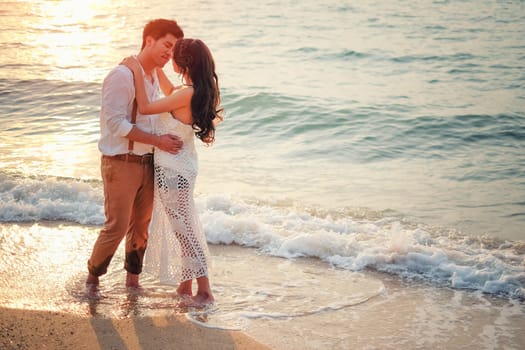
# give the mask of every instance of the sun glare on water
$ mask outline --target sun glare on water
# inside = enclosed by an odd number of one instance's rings
[[[89,68],[89,62],[96,62],[100,45],[104,45],[109,39],[102,26],[97,26],[97,16],[107,13],[107,1],[96,0],[92,1],[78,0],[76,1],[42,1],[34,4],[33,11],[38,22],[32,24],[33,29],[29,35],[28,41],[35,48],[32,59],[39,61],[45,70],[47,66],[54,68],[49,70],[48,79],[68,81],[91,81],[94,73]]]
[[[64,0],[62,1],[48,1],[42,2],[39,6],[43,14],[47,14],[49,19],[53,22],[62,25],[73,24],[91,19],[96,12],[96,9],[100,7],[104,4],[104,1],[98,0]]]

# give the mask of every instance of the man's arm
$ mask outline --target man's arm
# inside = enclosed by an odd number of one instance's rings
[[[179,137],[172,135],[168,134],[162,135],[155,135],[141,130],[137,127],[133,126],[130,132],[125,136],[129,139],[134,141],[153,145],[164,151],[174,154],[178,153],[183,144]]]
[[[134,98],[133,79],[132,73],[129,70],[129,73],[119,67],[112,70],[104,80],[102,90],[102,110],[101,119],[104,119],[110,133],[115,136],[124,137],[130,132],[132,125],[129,120],[126,119],[126,115],[130,101]]]
[[[107,125],[111,133],[115,135],[127,138],[134,141],[153,145],[164,151],[175,154],[179,151],[182,146],[182,141],[179,140],[177,136],[169,135],[156,135],[143,131],[131,123],[126,119],[125,114],[128,102],[134,98],[133,90],[133,74],[129,69],[121,70],[115,69],[105,78],[102,94],[103,101],[105,108],[104,118],[106,119]]]

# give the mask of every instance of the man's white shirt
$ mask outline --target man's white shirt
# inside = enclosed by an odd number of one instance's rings
[[[132,129],[131,119],[133,103],[135,92],[133,78],[133,74],[130,69],[123,65],[119,65],[111,70],[104,80],[102,87],[102,97],[100,116],[100,127],[101,135],[98,145],[100,152],[105,155],[109,155],[124,154],[128,153],[128,143],[129,139],[125,137]],[[158,115],[142,115],[137,110],[136,126],[144,132],[153,133],[154,129],[154,122]],[[154,80],[152,84],[144,75],[144,71],[142,71],[144,78],[146,92],[151,102],[160,98],[158,78],[154,70]],[[152,153],[153,149],[152,145],[145,144],[138,142],[134,142],[133,153],[140,155],[147,153]]]

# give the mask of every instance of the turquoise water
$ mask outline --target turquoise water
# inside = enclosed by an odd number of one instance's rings
[[[420,223],[468,233],[515,240],[524,240],[525,214],[525,73],[524,4],[516,1],[424,1],[408,6],[406,2],[352,4],[343,2],[258,4],[247,2],[188,3],[172,6],[163,2],[127,3],[20,1],[3,5],[0,43],[3,53],[0,58],[2,159],[1,172],[26,177],[34,174],[99,181],[97,144],[100,83],[107,71],[123,57],[138,50],[141,29],[146,19],[162,16],[178,19],[188,36],[202,37],[211,46],[217,61],[227,119],[219,131],[215,147],[201,151],[201,190],[205,193],[221,192],[249,195],[265,200],[287,200],[330,210],[378,212]]]
[[[2,159],[0,166],[0,221],[9,223],[60,220],[83,225],[101,225],[104,220],[97,145],[100,86],[104,75],[125,56],[138,52],[142,27],[147,19],[164,16],[177,19],[189,37],[199,37],[208,43],[216,58],[226,116],[213,147],[199,147],[200,167],[197,192],[210,243],[252,245],[278,257],[313,256],[353,271],[368,267],[396,274],[433,280],[438,283],[518,296],[523,295],[523,241],[525,237],[525,34],[523,1],[435,1],[352,4],[345,2],[288,2],[257,4],[249,2],[181,3],[176,6],[159,1],[141,2],[16,2],[2,3],[0,33],[0,102],[2,109],[0,120]],[[402,240],[401,254],[431,246],[430,255],[445,249],[461,252],[474,248],[475,260],[454,260],[454,253],[443,253],[455,262],[437,272],[421,272],[406,261],[385,264],[383,248]],[[502,262],[506,268],[494,268],[493,280],[508,276],[515,282],[499,280],[497,289],[482,278],[455,281],[462,265],[477,273],[487,268],[482,261],[488,257],[500,259],[502,254],[514,257]],[[334,235],[342,240],[341,250],[329,248]],[[319,238],[317,243],[301,238],[301,234]],[[443,263],[440,259],[429,261],[429,269]],[[171,79],[179,79],[168,69]],[[356,238],[362,245],[352,246]]]

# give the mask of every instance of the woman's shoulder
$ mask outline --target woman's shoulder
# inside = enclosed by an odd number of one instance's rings
[[[191,100],[193,96],[194,92],[193,87],[181,87],[183,88],[178,88],[172,92],[172,94],[168,97],[170,98],[172,102],[172,106],[174,106],[176,110],[177,109],[187,107],[191,105]]]
[[[190,97],[193,95],[194,91],[193,86],[189,86],[184,85],[176,87],[173,91],[172,94],[173,95],[177,95],[183,97]]]

